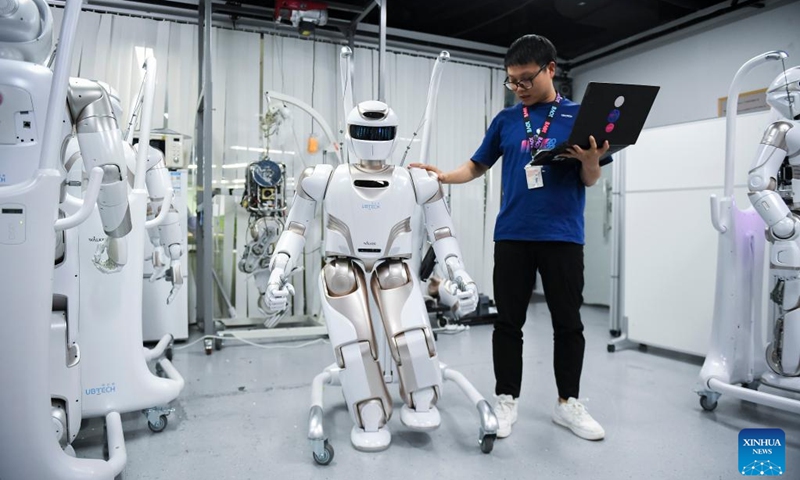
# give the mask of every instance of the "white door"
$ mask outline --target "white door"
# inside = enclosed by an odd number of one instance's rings
[[[610,305],[611,295],[611,208],[612,166],[608,165],[602,168],[602,176],[595,185],[586,189],[585,224],[585,239],[584,258],[585,272],[584,303],[595,305]]]

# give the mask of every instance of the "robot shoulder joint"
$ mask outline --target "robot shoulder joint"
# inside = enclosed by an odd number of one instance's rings
[[[411,168],[409,170],[414,187],[417,203],[420,205],[441,199],[443,195],[439,181],[435,174],[419,168]]]
[[[783,150],[788,150],[786,138],[788,133],[793,127],[792,123],[785,121],[779,121],[770,125],[766,130],[762,139],[761,143],[779,148]]]
[[[297,183],[298,185],[297,192],[300,197],[310,200],[319,201],[323,199],[333,171],[333,166],[322,164],[312,167],[306,168],[302,173]]]

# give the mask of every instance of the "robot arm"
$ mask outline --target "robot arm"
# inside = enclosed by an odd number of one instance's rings
[[[154,219],[162,208],[167,208],[166,218],[158,225],[147,230],[153,249],[152,260],[154,271],[150,278],[150,283],[165,277],[172,283],[172,288],[167,299],[167,305],[171,302],[183,284],[183,277],[180,260],[183,253],[182,246],[182,236],[179,213],[172,204],[165,206],[165,200],[172,198],[172,190],[170,174],[165,165],[163,153],[154,147],[148,146],[148,151],[145,181],[148,192],[148,220]]]
[[[277,241],[270,263],[271,272],[268,282],[266,294],[266,310],[273,312],[283,311],[288,307],[288,295],[293,293],[293,287],[288,282],[287,270],[296,265],[305,244],[305,235],[314,217],[316,202],[323,201],[328,182],[332,174],[333,167],[329,165],[318,165],[304,170],[297,183],[298,187],[287,218],[285,229]]]
[[[758,149],[757,157],[748,177],[749,198],[753,206],[768,226],[770,234],[773,238],[783,240],[793,240],[800,237],[800,222],[792,213],[781,197],[776,191],[776,173],[789,152],[787,138],[793,129],[792,122],[780,121],[769,126]]]
[[[460,316],[470,313],[477,308],[478,296],[476,284],[465,270],[459,245],[454,235],[454,230],[452,221],[440,184],[435,175],[417,167],[410,170],[418,204],[422,205],[424,210],[427,233],[432,242],[436,256],[442,263],[447,276],[445,283],[449,293],[457,298],[456,314]]]
[[[99,83],[73,77],[70,81],[67,99],[70,114],[76,127],[78,141],[86,170],[90,170],[96,166],[102,168],[104,173],[98,200],[98,206],[104,231],[107,236],[106,240],[98,249],[93,260],[97,268],[106,274],[118,271],[127,263],[127,245],[124,238],[132,229],[128,199],[127,173],[121,133],[107,93]],[[108,258],[104,260],[100,259],[107,248]]]

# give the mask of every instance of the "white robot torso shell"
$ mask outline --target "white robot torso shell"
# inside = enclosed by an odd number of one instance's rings
[[[352,164],[345,164],[337,167],[333,173],[324,199],[326,238],[325,253],[326,257],[341,256],[360,259],[370,271],[378,260],[389,258],[410,258],[412,251],[411,219],[416,203],[413,182],[407,169],[389,166],[377,171],[371,171]]]

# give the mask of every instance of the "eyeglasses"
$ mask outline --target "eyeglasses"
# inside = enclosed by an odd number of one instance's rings
[[[543,70],[547,68],[548,64],[543,65],[536,74],[529,78],[518,81],[510,81],[507,77],[503,84],[508,90],[515,91],[518,89],[527,90],[531,88],[534,80]]]

